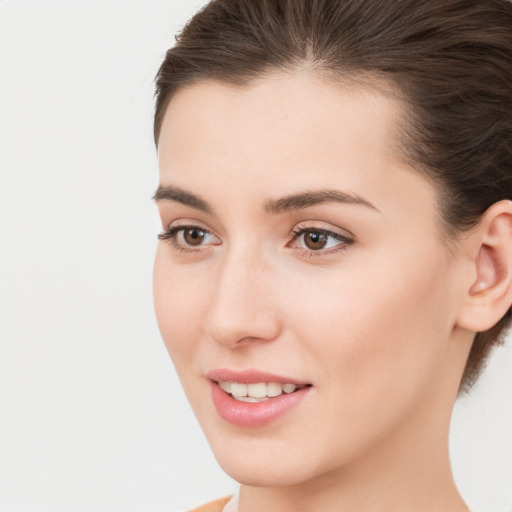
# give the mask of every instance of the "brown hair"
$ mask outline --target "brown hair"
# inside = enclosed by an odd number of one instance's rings
[[[323,74],[341,77],[368,77],[392,85],[409,108],[401,143],[410,162],[433,181],[439,192],[439,202],[445,231],[454,237],[473,226],[489,206],[502,199],[512,199],[512,4],[507,0],[212,0],[189,21],[166,56],[157,74],[154,136],[157,143],[166,107],[176,91],[186,85],[208,79],[242,86],[269,71],[304,66]],[[460,388],[467,390],[477,378],[492,347],[500,342],[512,315],[510,311],[490,330],[476,334]]]

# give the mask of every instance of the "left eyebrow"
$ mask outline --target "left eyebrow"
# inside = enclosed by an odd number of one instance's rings
[[[320,190],[307,191],[277,199],[270,199],[265,202],[264,208],[267,213],[277,214],[294,210],[298,210],[325,203],[340,203],[361,205],[377,211],[381,211],[367,200],[356,194],[338,190],[326,189]]]

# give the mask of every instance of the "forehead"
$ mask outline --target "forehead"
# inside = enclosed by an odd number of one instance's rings
[[[337,82],[322,80],[311,72],[299,71],[292,73],[278,72],[270,73],[244,86],[237,86],[206,80],[179,89],[168,106],[163,122],[159,148],[160,153],[177,145],[195,148],[199,138],[221,147],[228,144],[227,139],[246,142],[248,134],[254,141],[267,144],[273,141],[282,145],[284,151],[291,148],[293,142],[298,144],[305,138],[312,142],[319,134],[328,143],[335,139],[337,144],[344,140],[350,143],[355,138],[365,139],[374,144],[378,142],[380,147],[390,149],[402,115],[403,105],[389,92],[391,88],[383,86],[374,87],[368,82],[341,80]]]
[[[195,191],[205,198],[216,196],[226,199],[234,195],[266,198],[291,193],[291,189],[340,188],[366,197],[381,210],[388,203],[405,202],[408,195],[413,202],[412,186],[416,187],[427,196],[433,211],[433,189],[419,173],[407,166],[396,149],[404,107],[399,100],[377,88],[349,82],[336,85],[322,80],[308,72],[284,73],[276,72],[241,88],[207,80],[182,88],[171,100],[163,121],[158,150],[162,186],[170,184]]]

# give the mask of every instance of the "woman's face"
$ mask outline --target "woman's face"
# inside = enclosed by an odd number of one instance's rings
[[[205,81],[179,90],[167,109],[159,142],[160,187],[156,197],[164,233],[158,245],[154,273],[154,296],[159,327],[192,406],[221,466],[237,480],[254,485],[288,485],[324,476],[397,449],[397,440],[439,421],[439,405],[448,391],[452,401],[463,364],[453,344],[460,274],[456,257],[442,242],[435,191],[423,177],[403,163],[395,149],[402,107],[394,99],[369,88],[335,88],[306,73],[274,74],[243,88]]]

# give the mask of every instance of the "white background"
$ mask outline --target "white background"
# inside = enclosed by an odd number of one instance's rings
[[[0,509],[4,512],[125,512],[176,511],[234,491],[236,485],[219,470],[186,403],[156,327],[151,298],[151,269],[158,225],[151,197],[157,183],[157,169],[151,129],[153,78],[167,48],[173,43],[175,33],[203,2],[195,0],[0,0]],[[512,351],[510,346],[498,350],[478,388],[456,407],[452,436],[453,467],[460,490],[477,512],[509,512],[512,508]]]

